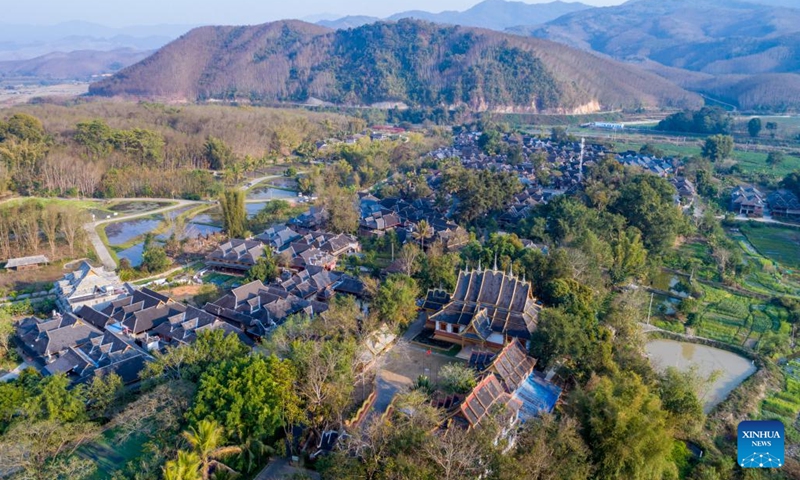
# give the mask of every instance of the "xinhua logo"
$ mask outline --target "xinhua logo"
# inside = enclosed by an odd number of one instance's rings
[[[779,421],[769,420],[771,421],[742,421],[738,427],[738,464],[744,468],[780,468],[784,462],[784,425]]]

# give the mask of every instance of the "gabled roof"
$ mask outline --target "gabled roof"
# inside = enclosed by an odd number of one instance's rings
[[[526,348],[519,339],[514,339],[512,342],[508,343],[498,355],[494,359],[489,369],[499,376],[507,392],[511,393],[517,389],[520,385],[533,371],[537,360],[529,356]]]
[[[43,255],[39,255],[35,256],[23,257],[17,258],[13,258],[8,260],[5,266],[6,269],[23,267],[25,266],[36,265],[45,263],[49,263],[49,259]]]
[[[520,402],[513,400],[511,396],[506,392],[500,382],[494,374],[491,373],[478,383],[478,384],[468,396],[464,399],[459,408],[460,413],[467,421],[470,427],[475,427],[488,415],[492,414],[498,409],[507,409],[512,413],[518,411],[521,405]]]
[[[485,340],[487,321],[491,331],[527,340],[536,325],[539,309],[531,295],[531,284],[510,274],[495,270],[473,270],[460,272],[456,287],[450,302],[432,316],[430,320],[466,326],[471,325],[476,334]]]

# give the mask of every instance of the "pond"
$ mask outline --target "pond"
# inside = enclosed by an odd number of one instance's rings
[[[247,199],[267,200],[280,199],[297,199],[297,191],[279,189],[267,186],[263,187],[254,188],[247,192]]]
[[[130,247],[124,250],[117,252],[117,256],[120,260],[127,259],[132,267],[136,267],[140,266],[143,260],[143,254],[144,242],[141,242]]]
[[[700,377],[707,378],[715,372],[720,372],[716,379],[705,391],[697,394],[704,405],[704,410],[707,414],[715,406],[723,401],[728,395],[733,390],[757,370],[751,360],[731,352],[699,344],[662,339],[650,341],[646,346],[647,353],[655,369],[662,370],[672,366],[684,371],[693,366],[697,367]]]
[[[116,246],[124,244],[136,238],[152,231],[158,227],[162,222],[162,218],[143,218],[132,220],[112,223],[105,227],[105,231],[109,245]]]
[[[169,205],[168,203],[147,201],[130,201],[128,202],[120,202],[109,207],[110,211],[126,215],[136,213],[141,213],[165,207]]]

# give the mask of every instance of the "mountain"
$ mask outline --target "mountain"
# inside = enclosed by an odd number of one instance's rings
[[[447,11],[439,13],[432,13],[421,11],[410,11],[392,15],[388,20],[399,20],[405,18],[412,18],[439,23],[479,27],[502,31],[507,28],[522,25],[532,25],[545,23],[567,14],[593,8],[588,5],[578,2],[570,3],[555,1],[550,3],[530,4],[521,2],[500,0],[486,0],[463,12],[453,11]]]
[[[219,99],[262,102],[307,102],[310,98],[345,105],[367,105],[390,102],[426,107],[463,105],[474,110],[529,112],[592,112],[604,109],[631,108],[683,107],[701,105],[700,98],[649,72],[541,39],[519,37],[482,29],[439,25],[410,19],[392,23],[379,23],[338,31],[298,21],[287,21],[247,27],[203,27],[194,30],[156,52],[153,56],[89,87],[91,95],[128,96],[174,102]]]
[[[382,20],[376,17],[364,16],[346,16],[341,18],[333,20],[324,20],[316,22],[317,25],[332,29],[343,29],[356,28],[368,24],[375,23]]]
[[[767,108],[784,106],[790,103],[800,105],[800,100],[789,97],[791,89],[774,91],[771,95],[752,95],[754,89],[763,92],[766,87],[757,87],[758,80],[774,86],[776,77],[796,85],[796,76],[786,74],[800,73],[800,9],[771,5],[785,2],[778,0],[762,0],[752,3],[736,0],[635,0],[615,7],[599,8],[571,13],[540,26],[513,29],[513,33],[526,33],[586,50],[598,52],[616,59],[636,63],[652,61],[667,67],[709,74],[709,78],[701,81],[690,73],[682,74],[693,81],[678,81],[684,87],[714,95],[724,90],[727,99],[740,108]],[[666,78],[679,80],[674,70]],[[756,76],[743,83],[744,76]]]
[[[153,52],[128,49],[120,49],[107,52],[90,50],[80,50],[67,53],[56,52],[28,60],[4,61],[0,62],[0,80],[7,78],[33,78],[46,81],[66,81],[77,80],[88,81],[93,77],[116,72],[149,56]]]
[[[800,10],[728,0],[637,0],[615,7],[593,9],[567,15],[532,30],[533,35],[589,50],[594,50],[622,60],[650,59],[665,65],[716,74],[741,73],[772,73],[797,71],[800,67]]]
[[[122,49],[155,50],[193,28],[187,25],[157,25],[116,28],[85,22],[66,22],[60,24],[44,26],[38,25],[0,24],[0,60],[21,60],[30,59],[55,52],[69,52],[79,50],[95,50],[108,51]]]
[[[496,0],[486,0],[465,11],[445,11],[438,13],[417,10],[398,13],[384,19],[394,21],[409,18],[444,24],[479,27],[501,31],[511,27],[522,25],[535,25],[545,23],[566,14],[592,8],[591,6],[576,2],[570,3],[559,1],[554,1],[549,3],[531,4],[516,1]],[[318,25],[336,29],[354,28],[381,20],[375,17],[359,16],[349,16],[334,20],[317,21]]]

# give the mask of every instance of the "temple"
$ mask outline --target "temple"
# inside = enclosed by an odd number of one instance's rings
[[[532,285],[523,279],[516,278],[511,272],[507,273],[493,269],[484,271],[480,269],[460,272],[454,293],[449,295],[439,290],[430,290],[422,308],[428,311],[426,326],[434,330],[434,339],[445,341],[467,347],[474,347],[486,350],[499,351],[507,344],[517,338],[528,348],[531,334],[535,328],[540,307],[532,295]]]

